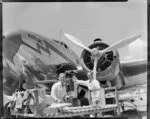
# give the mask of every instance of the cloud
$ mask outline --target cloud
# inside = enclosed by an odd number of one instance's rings
[[[129,55],[124,58],[126,60],[138,59],[142,59],[147,58],[147,41],[141,40],[140,38],[135,41],[128,45],[128,49]]]

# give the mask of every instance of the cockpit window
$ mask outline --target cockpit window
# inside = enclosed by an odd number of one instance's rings
[[[53,40],[54,42],[59,43],[59,41],[55,40]]]
[[[65,43],[64,45],[67,50],[68,48],[68,47]]]
[[[58,43],[67,49],[68,49],[68,47],[65,43],[61,41],[53,40],[54,42]]]

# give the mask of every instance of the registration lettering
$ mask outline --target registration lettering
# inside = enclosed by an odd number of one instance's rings
[[[50,49],[51,46],[50,45],[47,41],[43,40],[42,40],[31,34],[28,34],[28,38],[29,37],[35,41],[37,46],[37,49],[34,48],[35,51],[41,54],[41,49],[48,53],[50,55],[51,54],[49,49]],[[33,48],[33,47],[32,46],[32,48]]]
[[[43,44],[42,40],[31,34],[28,34],[28,37],[40,44],[43,45]]]

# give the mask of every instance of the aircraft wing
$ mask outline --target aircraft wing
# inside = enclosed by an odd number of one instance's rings
[[[121,62],[120,68],[124,78],[123,81],[124,79],[125,85],[119,90],[123,90],[128,89],[133,87],[137,87],[138,85],[142,85],[147,83],[147,60],[145,59],[141,59],[141,60]]]
[[[147,71],[147,60],[145,59],[140,59],[142,60],[127,61],[121,62],[121,70],[124,75],[124,76],[128,77],[138,75]]]

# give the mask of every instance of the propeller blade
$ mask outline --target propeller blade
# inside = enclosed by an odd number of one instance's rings
[[[127,38],[126,38],[115,43],[102,51],[100,51],[100,53],[104,53],[114,50],[116,50],[125,46],[136,40],[140,37],[142,36],[140,35],[133,35],[135,36],[131,36]]]
[[[65,32],[64,36],[71,41],[82,48],[85,49],[91,53],[93,51],[91,49],[83,45],[83,43],[78,39],[73,36],[66,33]]]
[[[96,72],[98,59],[96,58],[94,59],[94,63],[93,74],[93,78],[96,79]]]

